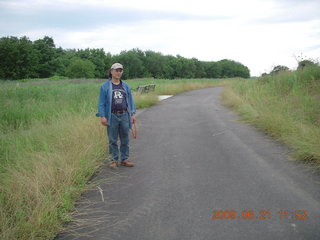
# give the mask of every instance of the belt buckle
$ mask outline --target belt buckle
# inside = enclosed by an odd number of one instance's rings
[[[116,114],[121,114],[127,112],[124,110],[113,110],[115,111],[111,111]]]

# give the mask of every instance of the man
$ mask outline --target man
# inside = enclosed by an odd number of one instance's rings
[[[132,167],[135,165],[130,161],[128,160],[129,156],[129,132],[136,120],[135,115],[136,109],[130,89],[127,83],[121,80],[121,77],[123,73],[123,66],[119,63],[114,63],[109,70],[109,79],[101,86],[98,107],[98,112],[95,116],[101,117],[101,124],[107,127],[107,133],[109,141],[109,152],[112,158],[109,167],[113,169],[119,167],[119,158],[121,161],[121,166]],[[117,141],[119,136],[120,140],[120,155]]]

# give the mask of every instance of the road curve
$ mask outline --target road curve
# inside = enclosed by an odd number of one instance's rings
[[[222,106],[219,96],[223,88],[218,87],[187,92],[170,98],[157,105],[147,109],[138,115],[138,138],[131,142],[131,159],[136,165],[132,168],[121,167],[117,170],[111,170],[105,166],[100,169],[94,179],[96,185],[84,193],[76,206],[75,219],[56,239],[166,240],[191,239],[199,240],[224,239],[283,239],[320,239],[320,209],[319,176],[298,163],[288,160],[289,149],[283,146],[253,127],[239,122],[237,115]]]

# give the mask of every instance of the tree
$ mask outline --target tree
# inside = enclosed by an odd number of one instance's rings
[[[122,51],[119,55],[114,58],[115,62],[120,62],[125,66],[125,70],[123,76],[124,79],[131,78],[139,78],[144,77],[144,73],[145,69],[143,62],[144,54],[141,50],[137,49],[133,49],[129,51]]]
[[[147,73],[149,76],[149,72],[151,76],[155,78],[164,78],[165,72],[164,73],[165,63],[166,65],[165,59],[161,53],[156,52],[149,50],[145,52],[145,60],[144,62]]]
[[[54,60],[57,58],[57,54],[58,52],[55,47],[54,41],[51,37],[46,36],[42,39],[41,39],[34,41],[33,45],[36,51],[37,51],[39,62],[37,66],[37,71],[40,78],[46,78],[52,76],[57,70],[59,66],[57,62]]]
[[[278,66],[275,66],[271,72],[270,73],[270,74],[274,74],[285,71],[287,71],[290,69],[288,67],[280,65],[276,65]]]
[[[72,59],[70,64],[69,65],[66,69],[66,76],[70,78],[94,78],[95,69],[95,65],[90,61],[88,60],[84,60],[76,57]]]
[[[105,61],[106,55],[103,49],[90,49],[89,48],[82,50],[83,49],[77,50],[74,55],[82,59],[91,61],[95,66],[95,70],[94,75],[95,78],[102,78],[106,76],[106,68]]]
[[[298,63],[298,68],[299,70],[304,68],[307,67],[317,66],[317,63],[311,60],[303,60]]]
[[[178,73],[180,77],[187,78],[193,78],[195,76],[196,66],[193,60],[189,59],[179,56],[177,59],[180,66],[180,72]]]
[[[205,65],[204,62],[202,62],[195,58],[190,59],[193,61],[195,68],[195,77],[198,78],[202,78],[206,77]]]
[[[225,59],[224,60],[218,61],[218,64],[222,65],[221,66],[221,77],[225,78],[230,77],[236,77],[236,75],[234,71],[234,65],[232,61]]]
[[[60,47],[58,48],[56,48],[55,51],[56,52],[55,57],[52,61],[52,65],[54,66],[54,72],[51,73],[51,77],[53,75],[59,76],[63,76],[65,75],[66,67],[69,65],[70,61],[74,55],[71,55],[73,56],[67,54],[68,51],[64,50]]]
[[[223,60],[216,62],[221,65],[221,77],[238,77],[249,78],[250,76],[250,72],[248,68],[242,64],[233,60],[223,59]]]
[[[26,37],[16,38],[18,37],[4,37],[0,39],[0,79],[13,79],[31,78],[38,77],[37,68],[39,62],[38,55],[33,46],[32,42]]]
[[[204,62],[204,66],[205,72],[206,73],[205,77],[210,78],[220,78],[221,76],[222,69],[222,65],[216,62]]]
[[[162,71],[163,69],[163,77],[166,79],[174,79],[175,75],[174,77],[174,70],[171,64],[170,64],[172,60],[173,58],[174,60],[174,57],[170,55],[166,55],[168,56],[163,56],[164,60],[164,65]]]
[[[65,50],[60,47],[56,48],[54,41],[51,37],[46,36],[42,39],[39,39],[33,42],[26,37],[19,38],[13,37],[0,38],[0,78],[5,79],[16,79],[36,77],[46,78],[54,75],[74,77],[99,78],[105,78],[110,65],[115,62],[121,62],[125,67],[123,79],[148,77],[172,79],[175,78],[200,78],[207,77],[211,78],[228,77],[250,77],[250,72],[248,68],[240,63],[230,60],[225,59],[217,62],[208,62],[200,61],[195,58],[189,59],[179,55],[175,56],[161,54],[160,52],[149,51],[143,51],[139,49],[134,49],[127,51],[123,51],[118,55],[113,56],[102,49],[69,49]],[[300,66],[305,66],[308,62],[302,62]]]

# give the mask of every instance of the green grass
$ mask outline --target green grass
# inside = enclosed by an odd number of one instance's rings
[[[60,84],[23,85],[21,84],[13,87],[11,86],[3,86],[0,90],[1,116],[0,119],[0,132],[3,133],[9,132],[14,129],[26,129],[35,124],[34,121],[49,122],[64,114],[75,113],[73,114],[92,112],[96,104],[97,99],[96,94],[99,86],[97,84],[85,83],[78,84],[62,83]]]
[[[69,220],[68,214],[73,208],[73,202],[84,189],[87,180],[102,163],[106,157],[106,144],[105,129],[100,123],[100,119],[95,116],[99,91],[102,81],[94,79],[90,80],[79,79],[75,80],[64,79],[56,81],[49,79],[45,80],[4,81],[0,82],[0,235],[0,239],[50,239],[59,231],[63,222]],[[207,79],[203,80],[157,80],[149,79],[139,80],[127,80],[132,89],[136,89],[138,85],[153,83],[157,84],[155,92],[141,95],[134,93],[135,102],[138,108],[150,107],[158,102],[157,94],[176,94],[184,91],[221,84],[222,80]]]
[[[273,75],[269,75],[253,80],[234,81],[223,93],[225,104],[232,107],[242,115],[242,119],[247,122],[253,124],[275,138],[288,145],[293,149],[293,158],[311,163],[316,167],[320,167],[320,67],[313,67],[293,72],[284,72]]]

